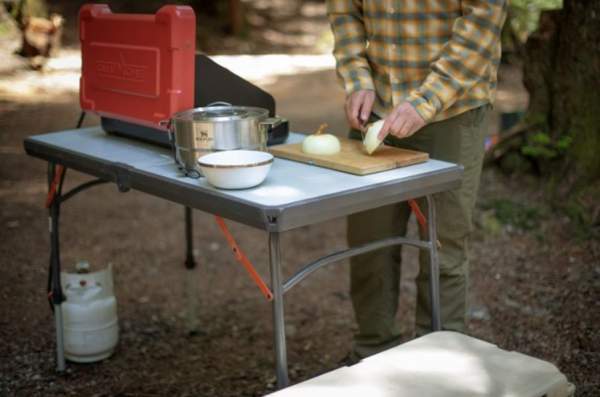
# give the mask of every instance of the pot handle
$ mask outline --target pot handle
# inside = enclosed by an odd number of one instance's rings
[[[261,139],[261,144],[262,150],[266,150],[269,136],[272,130],[281,124],[287,121],[285,118],[281,118],[277,116],[273,117],[269,117],[259,122],[259,127]]]
[[[172,153],[172,155],[174,159],[176,164],[181,165],[180,161],[178,159],[176,146],[174,132],[172,128],[172,119],[167,119],[165,120],[160,120],[158,124],[162,127],[166,128],[169,141]]]
[[[162,119],[164,120],[160,120],[158,123],[159,126],[164,128],[168,130],[170,130],[171,124],[171,119]]]
[[[222,101],[215,101],[217,102],[213,102],[206,105],[206,107],[221,106],[226,106],[230,107],[234,106],[230,103]]]
[[[259,123],[260,127],[265,129],[268,131],[267,132],[281,124],[286,121],[286,119],[275,116],[276,117],[271,117],[263,120]]]

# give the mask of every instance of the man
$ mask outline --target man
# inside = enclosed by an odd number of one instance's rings
[[[328,15],[335,38],[334,54],[337,62],[337,71],[347,94],[345,109],[352,136],[358,138],[366,123],[381,118],[385,119],[380,135],[387,144],[429,152],[432,158],[458,163],[464,166],[462,186],[456,190],[436,195],[435,202],[438,213],[438,234],[442,247],[439,251],[440,263],[441,313],[443,329],[464,332],[465,326],[468,272],[467,239],[472,227],[472,216],[482,163],[487,111],[495,96],[497,70],[500,59],[500,32],[506,16],[507,0],[328,0]],[[395,321],[398,300],[400,273],[400,249],[390,248],[355,257],[351,262],[351,296],[358,326],[354,341],[354,359],[360,359],[400,343],[400,334]],[[348,217],[348,241],[352,247],[374,239],[404,234],[410,213],[406,203],[378,208]],[[430,304],[428,286],[428,257],[421,253],[417,289],[416,331],[420,336],[430,330]],[[419,204],[425,211],[426,203],[421,199]]]

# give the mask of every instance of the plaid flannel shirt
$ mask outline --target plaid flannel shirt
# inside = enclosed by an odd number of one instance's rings
[[[494,101],[497,82],[497,71],[501,55],[500,32],[506,16],[507,0],[327,0],[328,17],[335,37],[334,55],[337,62],[337,72],[347,94],[363,89],[376,91],[376,99],[373,111],[382,117],[405,100],[411,103],[426,122],[442,120]]]

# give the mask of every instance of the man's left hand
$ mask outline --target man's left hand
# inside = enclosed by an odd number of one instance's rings
[[[412,135],[420,129],[425,126],[425,122],[410,103],[405,102],[394,108],[392,112],[384,119],[384,124],[379,133],[379,139],[383,140],[389,133],[401,139],[406,138]]]

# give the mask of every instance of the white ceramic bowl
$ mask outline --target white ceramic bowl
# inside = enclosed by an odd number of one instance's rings
[[[202,156],[198,160],[198,165],[208,182],[215,187],[223,189],[243,189],[253,187],[258,185],[264,181],[270,169],[273,162],[273,155],[267,152],[246,150],[232,150],[230,151],[221,151]]]

